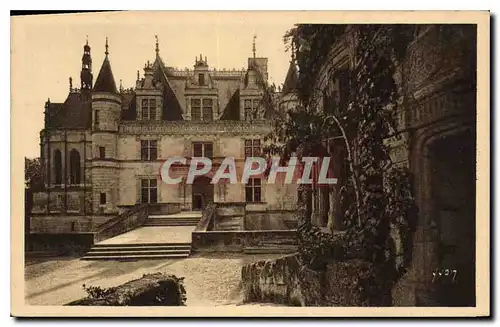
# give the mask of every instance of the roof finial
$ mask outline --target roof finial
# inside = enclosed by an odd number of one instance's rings
[[[105,53],[106,57],[107,57],[109,53],[108,50],[109,46],[108,45],[108,37],[106,37],[105,49]]]
[[[159,36],[155,35],[156,42],[156,46],[155,50],[157,55],[159,54],[159,44],[158,37]]]
[[[257,36],[255,34],[253,37],[253,57],[255,60],[256,56],[256,40]]]
[[[120,84],[119,88],[120,92],[124,92],[123,91],[122,79],[120,79]]]
[[[139,81],[140,75],[139,74],[139,70],[137,70],[137,81]]]
[[[88,45],[88,35],[86,35],[86,45]]]
[[[71,92],[73,88],[72,85],[72,77],[69,77],[69,88],[70,92]]]

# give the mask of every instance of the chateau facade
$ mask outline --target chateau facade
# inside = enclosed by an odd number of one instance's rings
[[[209,179],[200,177],[191,185],[184,182],[173,186],[163,183],[159,177],[160,166],[168,158],[174,156],[211,158],[215,169],[225,157],[233,157],[241,168],[246,157],[260,155],[264,137],[271,131],[271,119],[279,113],[261,101],[267,86],[267,58],[255,57],[255,49],[244,70],[216,70],[210,68],[207,57],[196,56],[193,70],[179,70],[166,66],[160,56],[157,39],[154,61],[145,63],[142,76],[138,70],[135,88],[124,89],[121,85],[117,88],[113,73],[106,39],[105,58],[94,83],[92,66],[91,49],[88,43],[84,45],[79,89],[73,87],[71,77],[68,97],[63,103],[45,102],[45,125],[40,134],[41,158],[44,168],[44,190],[34,194],[31,224],[31,232],[90,232],[97,225],[139,203],[177,203],[184,210],[202,210],[209,201],[220,202],[245,203],[247,211],[290,211],[295,205],[296,192],[294,187],[267,185],[265,180],[251,179],[247,185],[233,184],[211,185]],[[268,226],[279,229],[284,226]]]

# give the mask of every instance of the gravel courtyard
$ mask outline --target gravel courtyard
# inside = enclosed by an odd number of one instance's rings
[[[32,305],[62,305],[85,296],[85,292],[82,288],[82,284],[105,287],[115,286],[140,277],[146,273],[163,272],[186,278],[184,282],[187,294],[187,306],[209,306],[232,305],[241,303],[240,280],[242,266],[247,263],[259,260],[277,258],[282,255],[276,254],[255,255],[233,254],[218,254],[195,254],[185,259],[174,259],[146,260],[130,262],[108,261],[84,261],[77,258],[43,258],[26,260],[25,275],[26,284],[25,295],[26,303]]]

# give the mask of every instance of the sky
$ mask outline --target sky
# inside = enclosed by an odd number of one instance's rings
[[[73,86],[80,88],[81,59],[85,42],[88,37],[93,63],[93,73],[95,82],[105,55],[105,38],[108,37],[110,60],[117,87],[122,79],[123,88],[134,87],[138,69],[142,75],[145,62],[155,60],[155,34],[159,40],[160,55],[167,66],[192,69],[196,55],[206,56],[211,69],[241,69],[247,67],[247,58],[252,56],[253,37],[256,36],[256,57],[268,57],[269,80],[279,85],[284,82],[291,54],[285,50],[283,35],[295,22],[293,17],[280,16],[280,20],[266,14],[219,12],[122,12],[115,13],[49,15],[17,17],[13,18],[11,28],[12,116],[22,117],[19,121],[12,121],[12,129],[22,128],[24,137],[23,150],[24,156],[32,158],[39,156],[39,133],[43,127],[43,117],[44,105],[48,98],[53,102],[64,102],[69,92],[69,77],[73,78]]]

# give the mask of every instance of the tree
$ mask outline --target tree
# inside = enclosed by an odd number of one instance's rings
[[[36,158],[32,159],[25,157],[25,187],[32,190],[36,189],[40,189],[43,185],[43,170],[40,158]]]

